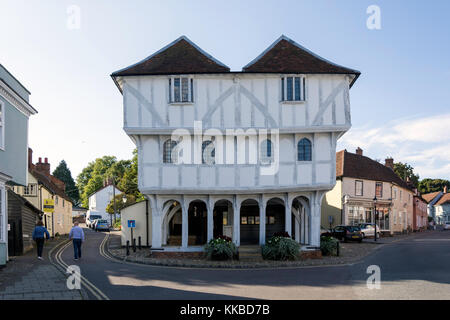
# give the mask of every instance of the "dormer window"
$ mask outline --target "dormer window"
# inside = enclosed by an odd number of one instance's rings
[[[194,99],[193,90],[193,79],[188,77],[173,77],[169,79],[170,103],[193,103]]]
[[[281,78],[281,99],[283,102],[287,102],[306,101],[306,78],[303,76],[287,76]]]

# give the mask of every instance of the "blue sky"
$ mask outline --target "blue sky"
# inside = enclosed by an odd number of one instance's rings
[[[450,178],[450,43],[450,1],[358,1],[202,1],[198,0],[184,1],[82,1],[44,0],[38,1],[2,0],[0,4],[0,27],[3,32],[0,44],[0,62],[32,92],[30,102],[40,113],[31,118],[29,140],[35,156],[49,157],[53,167],[62,159],[66,160],[75,177],[89,161],[104,155],[115,155],[120,159],[130,158],[134,145],[122,130],[122,98],[109,76],[111,72],[139,61],[184,34],[207,52],[235,70],[240,70],[282,34],[287,36],[316,53],[336,63],[359,70],[363,73],[350,92],[353,128],[339,141],[338,148],[353,151],[359,145],[369,157],[382,160],[387,156],[414,166],[421,177]],[[369,30],[366,26],[368,5],[378,5],[381,10],[381,30]],[[77,5],[81,10],[81,28],[73,30],[67,27],[69,5]]]

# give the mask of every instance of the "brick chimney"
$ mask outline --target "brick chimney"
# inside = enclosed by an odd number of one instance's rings
[[[45,162],[43,163],[42,164],[42,159],[43,158],[39,157],[39,161],[40,162],[36,163],[36,170],[48,176],[50,176],[50,165],[48,162],[48,158],[45,158]]]
[[[389,157],[390,158],[386,158],[385,161],[385,166],[391,169],[392,170],[394,170],[394,162],[393,158]]]
[[[28,148],[28,168],[32,168],[33,164],[32,160],[33,154],[33,150],[30,148]]]
[[[363,155],[363,151],[359,146],[356,150],[356,154],[362,156]]]

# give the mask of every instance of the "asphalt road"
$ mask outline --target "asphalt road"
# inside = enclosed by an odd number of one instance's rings
[[[436,231],[416,234],[414,237],[384,245],[359,263],[351,265],[284,269],[233,270],[215,269],[196,269],[176,268],[129,264],[112,261],[102,256],[99,249],[105,233],[97,233],[85,228],[87,241],[83,245],[83,258],[78,261],[73,261],[73,249],[71,244],[62,252],[61,257],[68,265],[75,264],[79,266],[83,277],[110,299],[231,299],[450,299],[450,231]],[[368,276],[367,268],[373,264],[380,268],[380,288],[368,288],[367,283]],[[92,290],[88,291],[90,299],[95,299],[99,296],[92,294]]]

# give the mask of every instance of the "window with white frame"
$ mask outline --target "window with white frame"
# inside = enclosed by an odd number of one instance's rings
[[[271,140],[269,139],[265,139],[267,140],[262,141],[260,147],[260,159],[262,164],[269,164],[273,162],[273,145]]]
[[[0,149],[4,150],[5,146],[5,109],[4,104],[1,100],[0,103]]]
[[[188,77],[170,77],[169,80],[169,90],[170,94],[169,101],[171,103],[192,103],[194,100],[193,83],[193,79]]]
[[[31,183],[30,185],[29,183],[27,187],[24,187],[24,196],[37,196],[37,184],[35,183]]]
[[[362,196],[363,194],[363,181],[359,180],[355,180],[355,195],[358,196]]]
[[[282,101],[306,101],[306,80],[305,76],[286,76],[281,78],[281,91]]]

